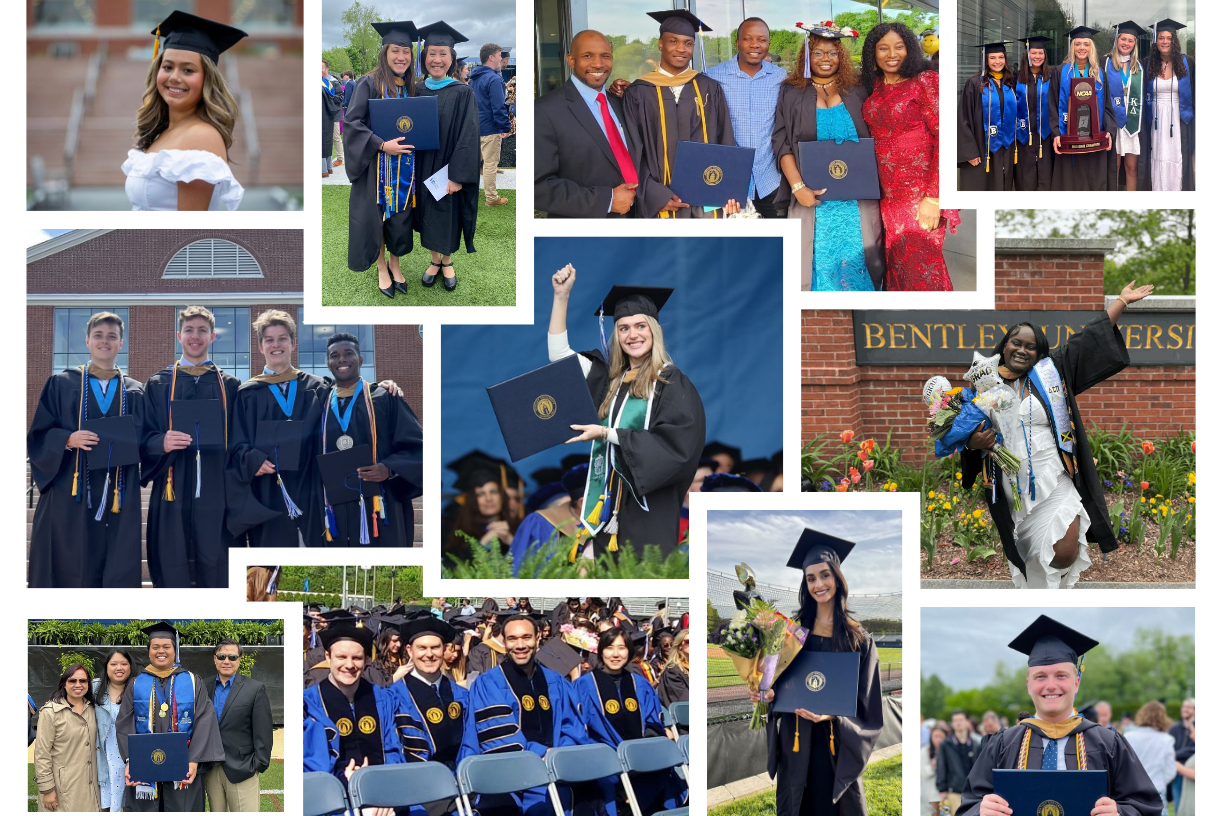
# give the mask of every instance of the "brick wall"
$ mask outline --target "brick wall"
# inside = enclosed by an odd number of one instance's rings
[[[852,314],[849,310],[804,310],[801,325],[801,425],[803,442],[853,429],[857,440],[873,437],[882,440],[891,431],[893,444],[910,449],[905,458],[916,464],[928,455],[920,388],[930,376],[941,374],[957,386],[970,362],[948,368],[901,366],[856,366]],[[1134,366],[1076,398],[1086,422],[1117,430],[1125,423],[1132,429],[1163,437],[1178,427],[1195,427],[1195,368],[1191,366]],[[1100,309],[1103,302],[1103,254],[1079,255],[1035,255],[1005,254],[996,252],[996,308],[1017,310]]]

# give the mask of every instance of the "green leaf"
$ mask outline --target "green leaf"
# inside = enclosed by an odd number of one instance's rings
[[[997,554],[993,546],[978,546],[968,552],[967,559],[970,563],[971,562],[979,558],[988,558]]]

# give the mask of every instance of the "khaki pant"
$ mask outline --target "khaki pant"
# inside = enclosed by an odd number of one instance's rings
[[[484,189],[486,200],[490,202],[499,198],[496,186],[496,176],[501,153],[502,138],[499,133],[487,136],[481,136],[480,141],[482,158],[484,162],[483,173]]]
[[[961,803],[961,794],[959,793],[948,792],[945,801],[949,806],[949,812],[955,814],[959,810]]]
[[[333,146],[336,157],[342,161],[344,160],[343,142],[340,130],[340,121],[336,121],[333,126]]]
[[[221,765],[216,765],[207,772],[204,781],[210,812],[258,812],[260,808],[260,784],[258,774],[253,774],[250,778],[238,783],[233,783],[228,780]]]

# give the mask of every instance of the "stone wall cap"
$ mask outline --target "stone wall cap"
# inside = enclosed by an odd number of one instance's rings
[[[1013,255],[1039,254],[1043,255],[1056,254],[1078,255],[1083,254],[1108,254],[1116,249],[1116,242],[1110,239],[1098,238],[1081,239],[1077,238],[996,238],[996,254]]]
[[[1196,297],[1192,295],[1151,295],[1136,303],[1128,306],[1127,311],[1131,312],[1148,311],[1181,311],[1192,312],[1196,310]],[[1104,296],[1103,302],[1106,309],[1118,296],[1114,294]]]

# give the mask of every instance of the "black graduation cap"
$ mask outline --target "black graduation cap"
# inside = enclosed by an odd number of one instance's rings
[[[578,465],[566,471],[562,478],[562,483],[571,499],[579,498],[583,495],[588,482],[589,466],[588,462],[583,462]]]
[[[349,449],[316,456],[327,497],[327,501],[332,505],[358,501],[361,496],[369,499],[379,494],[379,483],[360,479],[357,472],[358,468],[370,466],[373,462],[371,445],[362,443]]]
[[[490,597],[483,600],[480,610],[482,614],[497,613],[500,608],[496,599]]]
[[[1022,38],[1022,42],[1026,43],[1030,48],[1034,45],[1041,45],[1052,40],[1052,38],[1041,35],[1030,35]]]
[[[143,627],[141,631],[145,633],[148,637],[150,642],[155,638],[168,639],[172,640],[174,644],[174,662],[176,666],[179,664],[179,634],[177,630],[171,623],[164,621],[159,621],[149,626]]]
[[[469,616],[455,616],[450,622],[454,628],[465,629],[474,629],[483,622],[483,618],[479,615],[471,615]]]
[[[778,471],[782,471],[783,461],[783,450],[779,450],[770,457],[770,464]]]
[[[804,530],[787,563],[788,567],[803,570],[816,563],[831,563],[840,567],[851,551],[855,547],[854,543],[809,528]]]
[[[259,420],[256,427],[255,448],[264,453],[268,461],[272,463],[278,471],[295,471],[299,469],[301,443],[303,436],[309,435],[314,425],[307,427],[307,423],[284,420]]]
[[[710,474],[705,477],[700,488],[701,492],[763,492],[761,487],[757,483],[746,477],[724,472]]]
[[[1140,25],[1130,20],[1122,22],[1114,26],[1116,32],[1115,39],[1118,34],[1125,33],[1131,34],[1137,38],[1143,36],[1144,30]]]
[[[530,475],[537,485],[541,486],[560,481],[564,471],[562,468],[554,466],[547,466],[533,471]]]
[[[424,40],[425,47],[434,46],[447,46],[453,48],[456,43],[466,42],[469,40],[442,20],[417,29],[417,35]]]
[[[96,433],[100,440],[89,453],[88,462],[90,471],[137,464],[140,460],[139,445],[139,434],[136,424],[136,416],[126,415],[84,420],[79,429]],[[120,381],[116,387],[124,387]]]
[[[1157,33],[1167,31],[1174,33],[1188,26],[1171,19],[1167,18],[1153,24]]]
[[[222,448],[226,446],[225,423],[225,411],[220,400],[172,400],[169,409],[174,430],[189,434],[193,437],[193,447],[204,449]]]
[[[376,629],[377,633],[381,634],[383,630],[390,628],[397,629],[404,623],[404,617],[401,615],[389,615],[380,613],[371,615],[371,621],[374,625],[372,628]]]
[[[770,471],[773,467],[771,460],[766,458],[754,458],[740,463],[738,470],[741,474],[754,473],[765,473]]]
[[[642,314],[657,319],[660,311],[675,289],[668,287],[654,287],[613,285],[594,314],[599,318],[609,314],[617,320],[627,316]]]
[[[564,676],[568,675],[571,671],[583,663],[580,651],[560,638],[552,638],[542,644],[536,654],[537,661],[543,666]]]
[[[999,53],[1006,54],[1006,46],[1012,43],[1012,41],[1002,41],[996,42],[975,45],[970,47],[985,49],[984,53],[987,55]]]
[[[643,647],[649,637],[648,633],[641,631],[633,631],[630,636],[630,650],[631,654],[636,652],[638,649]]]
[[[491,481],[505,487],[510,483],[512,472],[514,481],[518,481],[518,474],[503,460],[492,456],[480,450],[473,450],[450,462],[445,466],[459,475],[454,486],[460,490],[474,490],[478,487]]]
[[[698,29],[708,32],[713,30],[689,11],[681,9],[674,9],[664,11],[648,12],[648,15],[660,23],[660,34],[667,33],[672,33],[692,38]]]
[[[348,621],[343,621],[327,627],[320,633],[319,637],[325,651],[329,651],[335,643],[346,640],[354,641],[362,645],[367,658],[372,658],[375,637],[371,629],[364,626],[360,626]]]
[[[1072,29],[1067,33],[1068,41],[1079,38],[1090,38],[1099,33],[1099,31],[1090,27],[1082,25]]]
[[[919,36],[924,37],[937,34],[936,29],[932,28],[928,28],[920,32]]]
[[[161,49],[177,49],[200,53],[216,63],[220,55],[248,35],[242,30],[186,12],[175,10],[150,33],[163,38]]]
[[[335,623],[346,622],[356,622],[356,616],[352,613],[345,609],[334,609],[320,613],[318,617],[330,625]]]
[[[397,22],[372,22],[372,26],[382,38],[382,45],[392,44],[404,47],[411,47],[418,38],[418,30],[412,21],[401,21]]]
[[[503,59],[507,59],[508,60],[510,56],[510,50],[502,50],[500,54]]]
[[[724,454],[731,456],[734,462],[732,469],[733,471],[742,459],[742,450],[737,447],[727,445],[719,441],[715,440],[710,442],[705,445],[702,451],[702,457],[712,459],[717,455]]]
[[[1098,645],[1097,641],[1078,632],[1045,615],[1041,615],[1008,645],[1011,649],[1029,656],[1028,663],[1029,667],[1069,663],[1079,665],[1079,659],[1090,650]]]
[[[411,644],[416,638],[426,635],[437,635],[444,644],[453,641],[457,633],[455,628],[450,624],[443,621],[430,614],[429,616],[408,621],[400,626],[400,638],[406,644]]]

